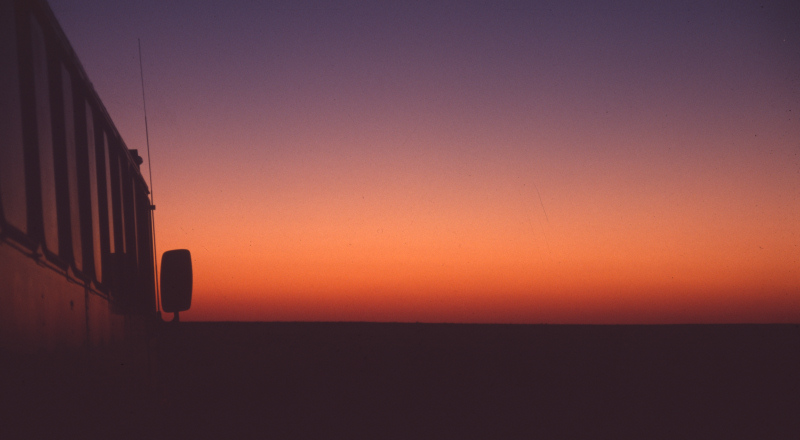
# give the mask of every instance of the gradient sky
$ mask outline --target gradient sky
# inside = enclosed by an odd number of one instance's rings
[[[578,323],[800,322],[800,26],[800,8],[792,2],[575,2],[164,1],[49,0],[54,11],[129,148],[146,149],[136,38],[141,37],[150,134],[158,251],[187,247],[193,254],[195,277],[193,305],[182,320],[275,320]]]

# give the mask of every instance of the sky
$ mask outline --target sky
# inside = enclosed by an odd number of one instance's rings
[[[701,323],[800,322],[800,7],[794,2],[742,2],[328,1],[50,0],[50,5],[128,147],[138,149],[151,165],[158,253],[175,248],[191,249],[194,269],[193,304],[181,320],[529,323]],[[147,158],[137,39],[141,40],[151,157]]]

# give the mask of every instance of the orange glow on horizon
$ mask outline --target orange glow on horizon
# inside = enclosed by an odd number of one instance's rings
[[[348,168],[345,175],[311,162],[286,180],[298,184],[262,192],[256,179],[238,181],[234,170],[230,180],[197,192],[199,197],[165,201],[157,218],[160,227],[160,246],[191,248],[195,262],[195,304],[185,319],[210,320],[266,320],[608,323],[718,322],[795,322],[800,318],[798,224],[800,209],[789,202],[797,183],[775,180],[766,172],[755,178],[732,179],[730,175],[758,165],[758,157],[750,162],[720,162],[714,170],[692,160],[697,154],[687,152],[685,162],[670,164],[679,171],[653,167],[651,172],[644,171],[653,158],[609,164],[604,175],[589,167],[571,176],[558,176],[541,164],[533,177],[511,160],[486,163],[476,158],[460,158],[451,163],[429,158],[412,165],[384,163],[377,168]]]

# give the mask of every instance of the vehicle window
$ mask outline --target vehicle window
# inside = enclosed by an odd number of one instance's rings
[[[46,45],[44,33],[37,19],[32,16],[31,21],[34,90],[35,96],[37,137],[40,173],[43,231],[43,238],[44,247],[54,253],[58,252],[58,221],[56,199],[56,189],[52,127]]]
[[[108,221],[108,234],[109,252],[114,254],[115,250],[113,203],[111,179],[111,165],[113,162],[110,158],[110,150],[108,140],[108,136],[105,130],[103,130],[102,137],[102,147],[104,159],[105,178],[104,182],[106,197],[106,210],[104,214],[107,215]]]
[[[79,202],[78,175],[76,149],[74,105],[72,83],[72,78],[66,67],[62,65],[61,72],[64,112],[65,142],[69,207],[71,229],[72,259],[74,268],[79,271],[83,271],[83,252]]]
[[[102,274],[99,219],[100,216],[98,202],[98,186],[97,153],[94,126],[94,113],[90,104],[86,101],[86,123],[88,152],[90,195],[91,215],[92,245],[95,275],[96,281],[102,283]]]
[[[22,137],[22,124],[18,66],[17,40],[14,19],[13,2],[3,2],[0,6],[0,115],[0,138],[3,146],[0,150],[0,200],[3,218],[6,223],[23,232],[27,232],[27,215],[23,144]]]
[[[120,161],[124,160],[124,155],[117,154],[114,161],[117,170],[117,183],[116,187],[117,197],[116,195],[117,201],[115,207],[119,212],[118,216],[119,220],[118,231],[120,236],[121,252],[126,253],[126,222],[124,212],[124,195],[123,197],[125,187],[123,183],[124,175],[124,161],[120,165]]]
[[[136,211],[132,178],[133,173],[130,169],[129,163],[122,156],[121,160],[123,197],[123,211],[125,220],[126,253],[128,255],[125,261],[131,261],[134,266],[136,270],[137,255],[136,241],[137,239],[136,222]]]

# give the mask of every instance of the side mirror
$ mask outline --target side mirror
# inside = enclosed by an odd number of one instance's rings
[[[163,312],[176,313],[176,321],[178,312],[185,311],[189,309],[191,305],[192,287],[192,279],[193,281],[191,256],[190,251],[185,249],[165,251],[162,256],[161,265],[161,300]]]

